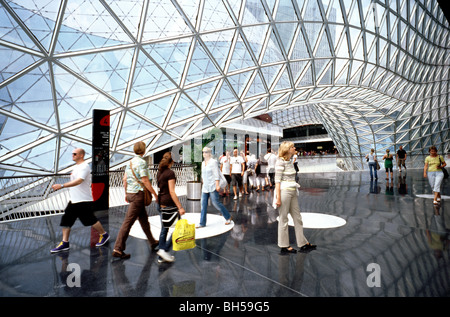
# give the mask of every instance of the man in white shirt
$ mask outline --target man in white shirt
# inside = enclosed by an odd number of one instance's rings
[[[84,226],[91,226],[99,233],[100,237],[99,241],[95,246],[102,246],[109,240],[109,236],[100,223],[94,214],[93,205],[93,201],[91,189],[91,171],[90,166],[84,161],[85,152],[83,149],[77,148],[72,152],[72,159],[76,164],[72,171],[69,182],[62,184],[55,184],[51,186],[54,191],[64,188],[69,188],[70,200],[62,217],[60,225],[61,225],[63,235],[62,240],[58,246],[49,252],[54,253],[69,250],[69,239],[71,228],[78,217]]]
[[[230,159],[230,173],[232,178],[232,182],[231,183],[233,187],[234,197],[235,200],[238,199],[237,188],[238,185],[239,187],[239,196],[242,196],[243,187],[242,184],[242,179],[244,172],[245,167],[245,163],[243,157],[238,155],[238,150],[234,149],[232,158],[231,156]]]
[[[275,185],[275,166],[277,158],[277,154],[276,156],[271,149],[268,149],[268,153],[265,156],[265,158],[268,163],[268,171],[270,187],[274,187]]]
[[[230,160],[229,151],[225,151],[219,161],[220,167],[220,169],[222,172],[227,181],[227,186],[225,189],[226,196],[227,195],[229,195],[230,191],[231,176],[230,171]]]

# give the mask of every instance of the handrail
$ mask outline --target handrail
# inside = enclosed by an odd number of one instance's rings
[[[5,222],[23,219],[40,217],[59,214],[63,213],[69,199],[68,189],[57,190],[56,192],[52,190],[52,185],[56,183],[62,183],[68,181],[70,174],[65,173],[63,174],[50,174],[0,177],[0,223]],[[123,186],[123,180],[124,169],[108,171],[109,177],[109,197],[110,207],[125,204],[125,200]],[[177,177],[176,188],[185,187],[187,182],[194,179],[194,165],[175,165],[171,167]],[[156,176],[157,172],[157,166],[155,165],[148,169],[152,180],[152,187],[157,188]]]

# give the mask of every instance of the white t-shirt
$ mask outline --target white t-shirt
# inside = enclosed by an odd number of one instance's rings
[[[232,156],[230,158],[231,170],[231,174],[241,174],[242,172],[242,165],[240,164],[244,163],[244,160],[242,156],[236,156],[238,157]]]
[[[223,175],[230,175],[230,164],[229,157],[225,156],[223,156],[220,160],[220,164],[222,165],[223,163],[222,170]]]
[[[274,169],[275,169],[276,159],[277,161],[277,156],[273,153],[270,153],[266,154],[265,158],[268,162],[268,166],[269,170]]]
[[[80,178],[84,180],[81,184],[73,187],[69,187],[70,197],[71,202],[74,203],[89,201],[93,201],[91,187],[91,170],[89,165],[85,162],[75,165],[70,176],[70,180],[72,181]]]

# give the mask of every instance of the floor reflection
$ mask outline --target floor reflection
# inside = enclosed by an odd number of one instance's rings
[[[126,250],[133,256],[127,261],[115,261],[110,255],[127,207],[111,208],[106,216],[99,219],[108,227],[112,242],[99,249],[90,247],[91,231],[77,222],[71,233],[71,250],[63,254],[52,255],[48,252],[60,239],[59,216],[0,224],[0,296],[99,297],[124,296],[153,297],[184,296],[280,297],[310,296],[387,296],[391,297],[425,296],[450,296],[449,237],[449,216],[446,210],[448,203],[444,198],[440,206],[434,206],[431,199],[423,196],[431,193],[427,180],[422,177],[420,170],[409,170],[400,176],[396,174],[393,181],[370,181],[368,172],[354,173],[300,174],[299,202],[302,213],[322,213],[343,218],[346,222],[345,226],[325,229],[305,229],[305,234],[312,243],[317,244],[317,250],[306,254],[280,255],[277,245],[277,211],[272,208],[273,191],[269,190],[259,192],[253,191],[235,201],[232,196],[220,197],[232,215],[235,225],[231,231],[207,239],[198,239],[196,248],[175,253],[176,261],[172,264],[159,264],[155,253],[151,251],[145,240],[129,237]],[[380,267],[380,287],[370,287],[368,267],[374,263]],[[199,212],[199,203],[183,200],[189,212]],[[450,182],[445,180],[442,195],[450,195]],[[156,209],[151,205],[148,215],[156,215]],[[219,213],[211,206],[207,211],[213,215]],[[295,240],[292,227],[290,239]]]

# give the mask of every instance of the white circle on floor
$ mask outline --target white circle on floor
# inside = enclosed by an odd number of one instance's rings
[[[418,196],[416,197],[425,198],[434,199],[434,194],[420,194],[415,196]],[[441,199],[443,200],[446,199],[450,199],[450,196],[441,195]]]
[[[230,230],[235,226],[233,221],[228,225],[225,224],[226,221],[224,217],[220,215],[211,214],[207,214],[207,222],[205,227],[201,228],[196,228],[195,233],[195,239],[201,239],[210,237],[222,234]],[[148,217],[150,223],[151,229],[152,234],[155,239],[158,239],[160,234],[161,228],[161,224],[160,215]],[[130,236],[141,239],[148,239],[140,226],[139,221],[135,221],[130,231]],[[182,219],[187,219],[189,223],[192,223],[196,225],[200,224],[200,213],[187,213],[182,216]],[[173,232],[174,227],[169,229],[169,234]]]
[[[346,221],[342,218],[336,216],[318,213],[312,213],[306,212],[308,213],[301,213],[303,225],[304,228],[315,229],[321,229],[334,228],[342,226],[346,224]],[[294,226],[293,220],[290,214],[288,214],[288,226]],[[277,221],[280,219],[277,217]]]

